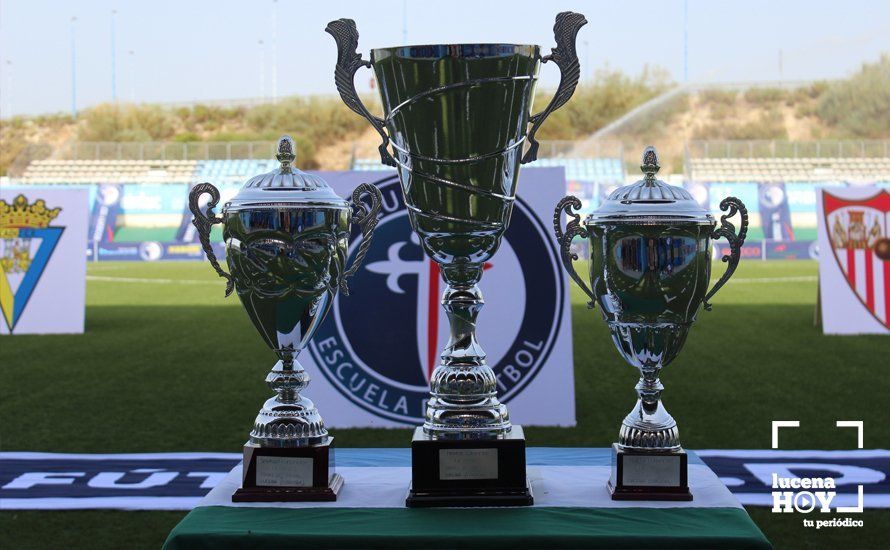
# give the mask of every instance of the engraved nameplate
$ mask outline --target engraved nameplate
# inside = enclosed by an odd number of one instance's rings
[[[622,462],[622,484],[628,486],[646,486],[669,487],[680,486],[681,457],[677,456],[651,455],[624,455]]]
[[[256,486],[271,486],[308,487],[313,485],[313,459],[305,457],[260,456],[256,457]]]
[[[439,480],[467,480],[498,479],[498,449],[493,448],[485,449],[439,449]]]

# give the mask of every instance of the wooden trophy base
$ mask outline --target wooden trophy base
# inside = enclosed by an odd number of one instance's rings
[[[616,444],[612,445],[612,468],[608,486],[612,500],[659,501],[690,501],[694,498],[688,488],[687,453],[683,450],[668,452],[650,452],[622,449]]]
[[[336,501],[338,494],[344,483],[342,476],[333,472],[334,468],[333,438],[329,438],[326,443],[306,447],[284,448],[270,448],[260,447],[247,443],[244,447],[243,476],[242,485],[232,496],[232,502],[285,502]]]
[[[412,481],[406,501],[407,507],[489,507],[528,506],[533,504],[533,495],[526,475],[525,456],[525,439],[521,426],[514,426],[510,433],[499,439],[470,439],[464,440],[432,439],[419,427],[415,429],[412,441]]]

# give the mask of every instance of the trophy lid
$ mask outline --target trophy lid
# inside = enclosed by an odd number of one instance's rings
[[[296,157],[294,140],[288,134],[279,138],[277,158],[281,166],[267,173],[255,176],[248,180],[233,199],[227,205],[231,207],[246,206],[260,206],[271,203],[278,205],[285,203],[301,204],[303,203],[320,206],[348,207],[348,203],[338,195],[333,190],[321,177],[301,171],[292,165]]]
[[[643,223],[685,222],[703,224],[715,224],[714,219],[706,209],[702,208],[687,190],[681,187],[671,185],[654,177],[660,169],[656,149],[649,145],[642,155],[641,170],[646,176],[633,184],[621,187],[612,192],[608,197],[586,220],[587,224],[632,222]]]

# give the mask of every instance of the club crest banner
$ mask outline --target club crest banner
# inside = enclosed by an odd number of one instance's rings
[[[820,284],[823,330],[827,334],[852,334],[863,333],[890,334],[890,240],[887,235],[890,224],[890,191],[875,187],[830,187],[819,190],[818,205],[820,260]]]
[[[19,452],[0,452],[0,510],[126,509],[131,510],[191,510],[241,462],[243,454],[194,452],[125,454],[74,454]],[[786,476],[829,475],[837,481],[835,502],[850,505],[857,499],[857,487],[864,486],[864,508],[890,508],[890,450],[823,451],[739,450],[690,451],[690,465],[694,465],[703,460],[744,506],[773,506],[772,473],[779,472]],[[529,448],[527,459],[530,467],[560,466],[564,468],[580,467],[577,478],[589,480],[593,468],[609,469],[610,451],[604,448]],[[406,468],[412,465],[408,448],[367,449],[347,448],[337,450],[338,468]],[[670,503],[649,501],[647,507],[675,506]],[[706,506],[697,494],[694,506]]]
[[[336,427],[403,427],[421,424],[429,387],[429,378],[449,337],[448,322],[440,303],[445,286],[436,264],[426,257],[412,231],[396,171],[352,172],[320,173],[340,196],[349,196],[358,183],[373,183],[382,191],[383,203],[380,221],[364,264],[350,281],[351,296],[338,295],[328,316],[299,358],[314,379],[305,394],[317,403],[328,425]],[[487,303],[479,315],[478,336],[498,380],[498,397],[509,405],[511,418],[516,424],[572,426],[575,422],[571,321],[567,280],[560,267],[550,213],[564,192],[565,180],[563,168],[523,168],[520,189],[507,233],[496,256],[486,264],[480,287]],[[359,232],[355,229],[350,247],[351,256],[356,252]]]
[[[0,312],[0,334],[82,333],[84,329],[87,228],[89,219],[87,189],[3,188],[0,192]]]

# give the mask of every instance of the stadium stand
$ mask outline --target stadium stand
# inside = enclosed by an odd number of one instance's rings
[[[890,181],[890,157],[846,158],[827,157],[823,158],[688,158],[688,168],[692,181],[761,182],[820,182],[861,181],[865,182]]]
[[[545,167],[564,166],[566,170],[566,180],[598,181],[602,183],[609,182],[624,182],[626,177],[623,163],[620,158],[596,158],[592,159],[572,158],[542,158],[529,165],[535,167]]]
[[[762,257],[808,257],[808,244],[816,238],[816,199],[818,188],[824,185],[890,185],[890,142],[807,142],[689,142],[685,151],[685,177],[663,175],[676,185],[684,181],[713,212],[722,198],[729,195],[740,197],[748,206],[751,225],[748,235],[752,247],[761,243]],[[212,144],[210,148],[157,144],[134,144],[87,145],[69,150],[47,150],[42,158],[24,157],[11,181],[15,184],[51,185],[68,184],[90,187],[92,204],[103,184],[120,185],[112,229],[103,233],[109,242],[176,241],[188,225],[186,199],[189,184],[207,181],[219,185],[224,199],[252,176],[275,169],[276,160],[254,156],[268,149],[261,143],[253,143],[250,147]],[[627,173],[621,147],[579,150],[573,142],[551,144],[543,150],[545,155],[530,166],[539,167],[565,166],[568,193],[578,196],[587,209],[592,208],[614,187],[637,178],[636,170]],[[353,148],[351,166],[355,170],[392,170],[380,163],[373,150],[358,152]],[[185,160],[168,158],[174,153],[204,155]],[[149,160],[122,158],[135,153],[155,156]],[[780,243],[787,251],[771,252],[772,243]],[[61,160],[68,155],[78,156],[77,160]]]
[[[38,184],[104,183],[180,183],[209,180],[224,183],[235,181],[243,181],[259,173],[270,171],[278,164],[272,160],[226,159],[200,161],[186,160],[35,160],[28,165],[20,179],[21,183]]]
[[[242,182],[256,175],[270,171],[278,165],[278,161],[271,160],[229,159],[227,160],[216,160],[198,161],[197,167],[194,178],[202,181],[227,182]]]
[[[566,170],[566,180],[597,181],[605,183],[618,182],[624,182],[625,178],[624,166],[620,158],[541,158],[528,166],[543,167],[564,166]],[[378,159],[355,159],[352,165],[353,170],[392,170],[389,166],[382,165]]]
[[[181,161],[177,160],[163,161],[151,160],[147,161],[131,160],[35,160],[30,163],[21,178],[22,183],[41,184],[66,183],[152,183],[185,182],[192,180],[198,161]]]

